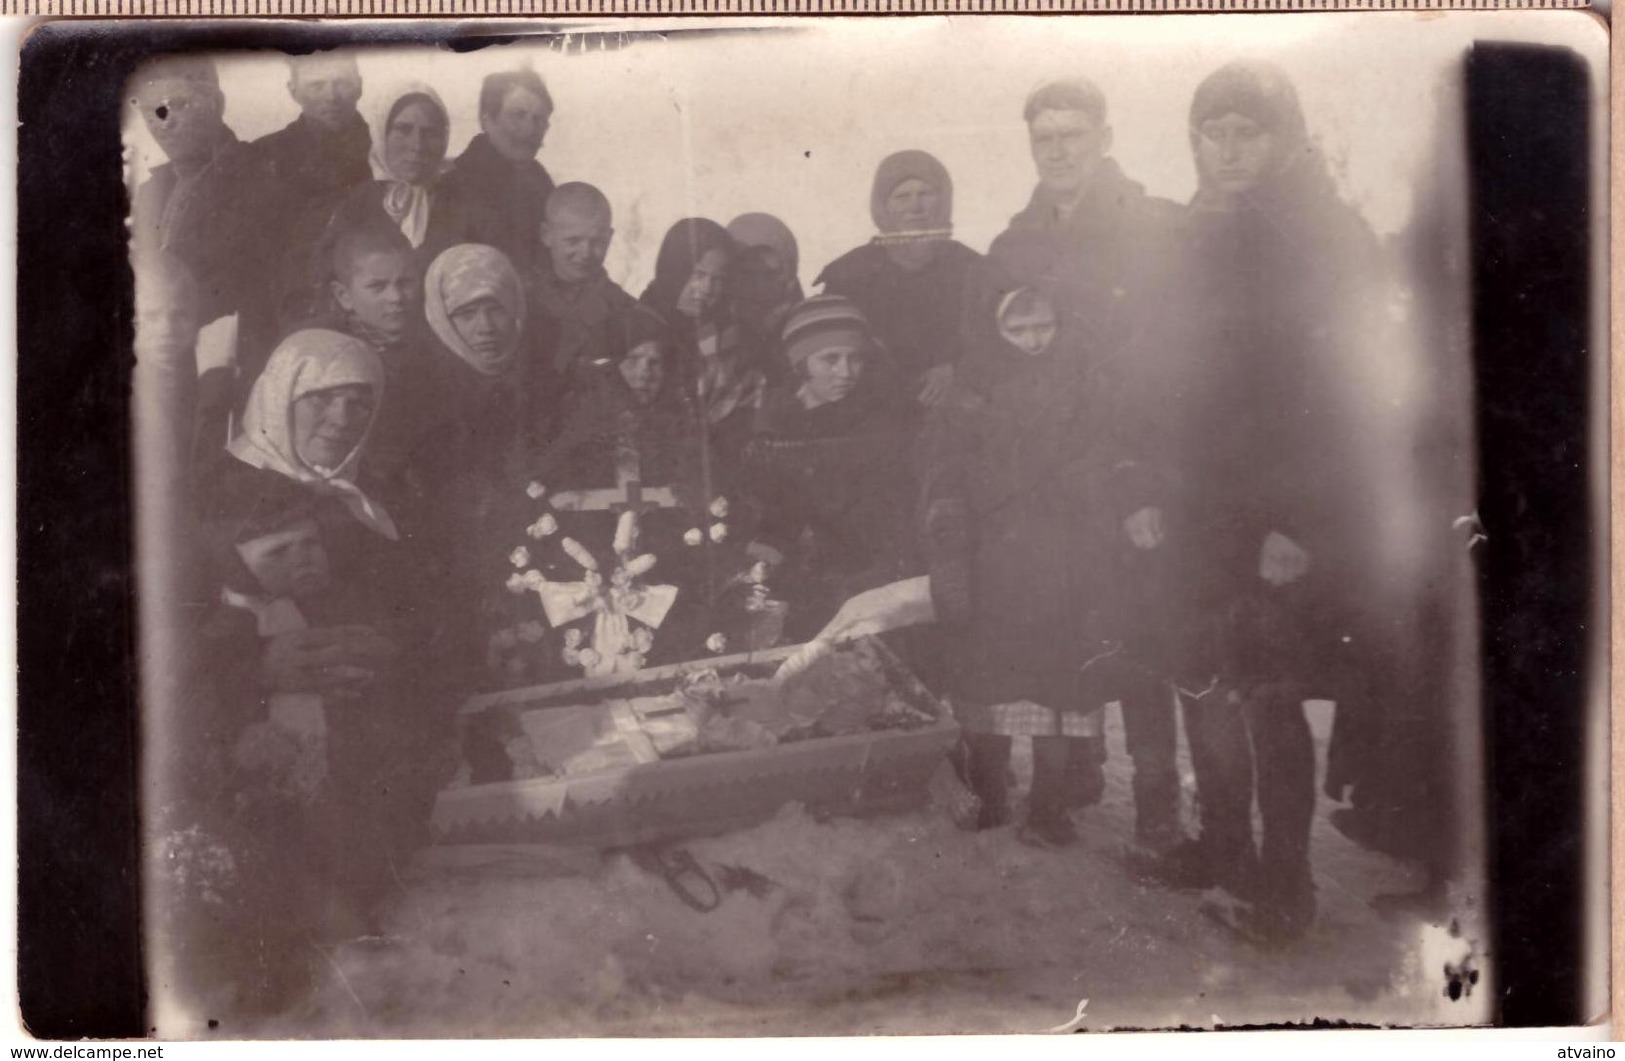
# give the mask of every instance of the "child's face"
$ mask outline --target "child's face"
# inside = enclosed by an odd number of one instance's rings
[[[619,367],[623,378],[639,402],[646,404],[654,400],[661,388],[665,375],[664,361],[659,343],[645,342],[632,349],[621,361]]]
[[[354,261],[347,277],[333,282],[334,296],[340,307],[376,333],[390,339],[397,339],[405,334],[421,302],[421,278],[411,255],[404,253],[372,252],[360,255]]]
[[[315,521],[307,519],[286,529],[237,544],[238,553],[267,597],[301,599],[328,589],[330,581],[328,558]]]
[[[1009,311],[999,320],[1000,334],[1004,339],[1030,356],[1036,356],[1045,352],[1053,341],[1058,330],[1058,321],[1053,307],[1042,301],[1035,301],[1022,309]]]

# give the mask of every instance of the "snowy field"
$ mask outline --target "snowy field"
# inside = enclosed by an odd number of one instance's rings
[[[1412,869],[1352,845],[1330,826],[1324,799],[1314,827],[1313,856],[1321,913],[1310,936],[1288,950],[1266,954],[1240,943],[1201,911],[1223,898],[1142,887],[1123,865],[1134,830],[1129,771],[1116,709],[1108,712],[1108,789],[1103,803],[1075,814],[1082,842],[1058,851],[1023,846],[1009,827],[978,834],[959,832],[940,808],[876,819],[815,821],[794,805],[759,827],[688,844],[703,867],[747,866],[772,884],[731,892],[712,913],[699,913],[625,856],[533,848],[478,863],[438,848],[404,875],[383,937],[347,942],[328,953],[327,975],[308,999],[283,1016],[254,1027],[218,1028],[213,1035],[289,1037],[520,1037],[1041,1032],[1072,1022],[1085,998],[1083,1030],[1331,1021],[1384,1025],[1471,1024],[1483,1018],[1484,982],[1458,1003],[1446,999],[1444,964],[1463,959],[1470,946],[1443,927],[1384,920],[1366,903],[1372,896],[1421,884]],[[1311,716],[1323,762],[1331,705],[1311,704]]]

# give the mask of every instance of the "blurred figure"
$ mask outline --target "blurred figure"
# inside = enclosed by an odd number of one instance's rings
[[[664,237],[657,258],[655,276],[639,300],[668,326],[676,344],[678,383],[696,397],[707,421],[713,452],[725,468],[708,470],[706,479],[713,484],[735,469],[761,398],[765,382],[754,353],[745,347],[741,331],[731,318],[727,296],[738,256],[737,246],[718,223],[704,218],[688,218],[675,223]]]
[[[1169,669],[1179,676],[1202,810],[1200,838],[1147,865],[1154,878],[1179,887],[1222,886],[1251,904],[1239,927],[1264,944],[1299,939],[1314,921],[1315,891],[1309,860],[1309,837],[1316,796],[1314,751],[1302,701],[1310,695],[1337,697],[1352,653],[1368,650],[1361,596],[1377,579],[1372,557],[1374,501],[1363,433],[1377,423],[1362,365],[1381,344],[1378,246],[1364,219],[1339,199],[1323,159],[1310,141],[1294,86],[1273,66],[1234,63],[1218,70],[1199,86],[1190,109],[1190,139],[1199,177],[1180,268],[1159,295],[1158,328],[1124,368],[1137,375],[1137,395],[1125,403],[1145,432],[1141,442],[1181,484],[1166,495],[1167,549],[1182,573],[1165,622]],[[1251,809],[1255,793],[1263,822],[1262,845],[1254,846]]]
[[[197,282],[199,324],[205,324],[237,311],[250,278],[250,268],[257,256],[251,210],[242,209],[243,190],[254,186],[252,153],[223,122],[225,102],[214,65],[208,58],[181,55],[163,58],[144,66],[133,79],[133,98],[146,127],[168,160],[152,169],[133,197],[131,240],[135,255],[143,257],[161,253],[171,254],[189,269]]]
[[[783,221],[767,213],[747,213],[735,218],[726,228],[740,249],[740,261],[732,300],[736,319],[745,334],[747,344],[761,356],[761,368],[771,381],[778,383],[787,381],[785,360],[776,355],[784,322],[804,297],[798,277],[799,251],[795,236]]]
[[[494,244],[504,251],[522,275],[537,265],[541,253],[536,241],[555,182],[536,157],[544,142],[555,106],[543,79],[530,69],[492,73],[484,79],[479,99],[479,132],[455,162],[448,178],[464,200],[489,204],[499,217],[501,242]]]
[[[885,157],[877,169],[871,192],[871,215],[880,233],[871,241],[828,264],[815,281],[827,292],[853,299],[870,323],[890,359],[898,382],[919,405],[929,407],[946,398],[960,352],[961,305],[970,275],[982,256],[952,238],[953,183],[946,169],[934,156],[919,150],[904,150]]]
[[[364,86],[353,55],[327,52],[288,58],[288,91],[301,110],[292,123],[251,143],[257,183],[245,193],[259,199],[255,220],[264,259],[275,267],[259,275],[245,300],[239,325],[238,372],[248,383],[257,377],[295,307],[284,306],[284,300],[299,290],[309,264],[288,253],[288,239],[312,204],[327,202],[369,177],[370,134],[356,107]]]

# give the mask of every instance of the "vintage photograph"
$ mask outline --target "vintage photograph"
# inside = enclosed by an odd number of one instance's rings
[[[1002,1033],[1340,1022],[1407,1027],[1484,1024],[1497,975],[1487,936],[1475,452],[1463,69],[1476,44],[1509,38],[1578,55],[1601,85],[1607,41],[1586,18],[1484,13],[1435,17],[967,18],[581,23],[461,47],[181,50],[146,62],[126,87],[123,118],[136,310],[133,403],[142,711],[143,956],[156,1035],[268,1038]]]

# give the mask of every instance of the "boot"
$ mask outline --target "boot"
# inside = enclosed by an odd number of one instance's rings
[[[1020,833],[1020,840],[1042,846],[1063,846],[1077,841],[1077,833],[1068,815],[1073,744],[1084,743],[1084,738],[1051,737],[1033,737],[1033,778],[1026,823]]]
[[[1066,742],[1066,759],[1062,784],[1064,806],[1073,809],[1087,807],[1099,802],[1103,795],[1105,787],[1104,767],[1107,757],[1104,735],[1087,737],[1064,737],[1059,739]]]
[[[1007,824],[1011,817],[1009,802],[1009,768],[1012,739],[1002,735],[967,732],[963,736],[966,752],[966,782],[982,803],[974,826],[978,830],[991,829]]]

